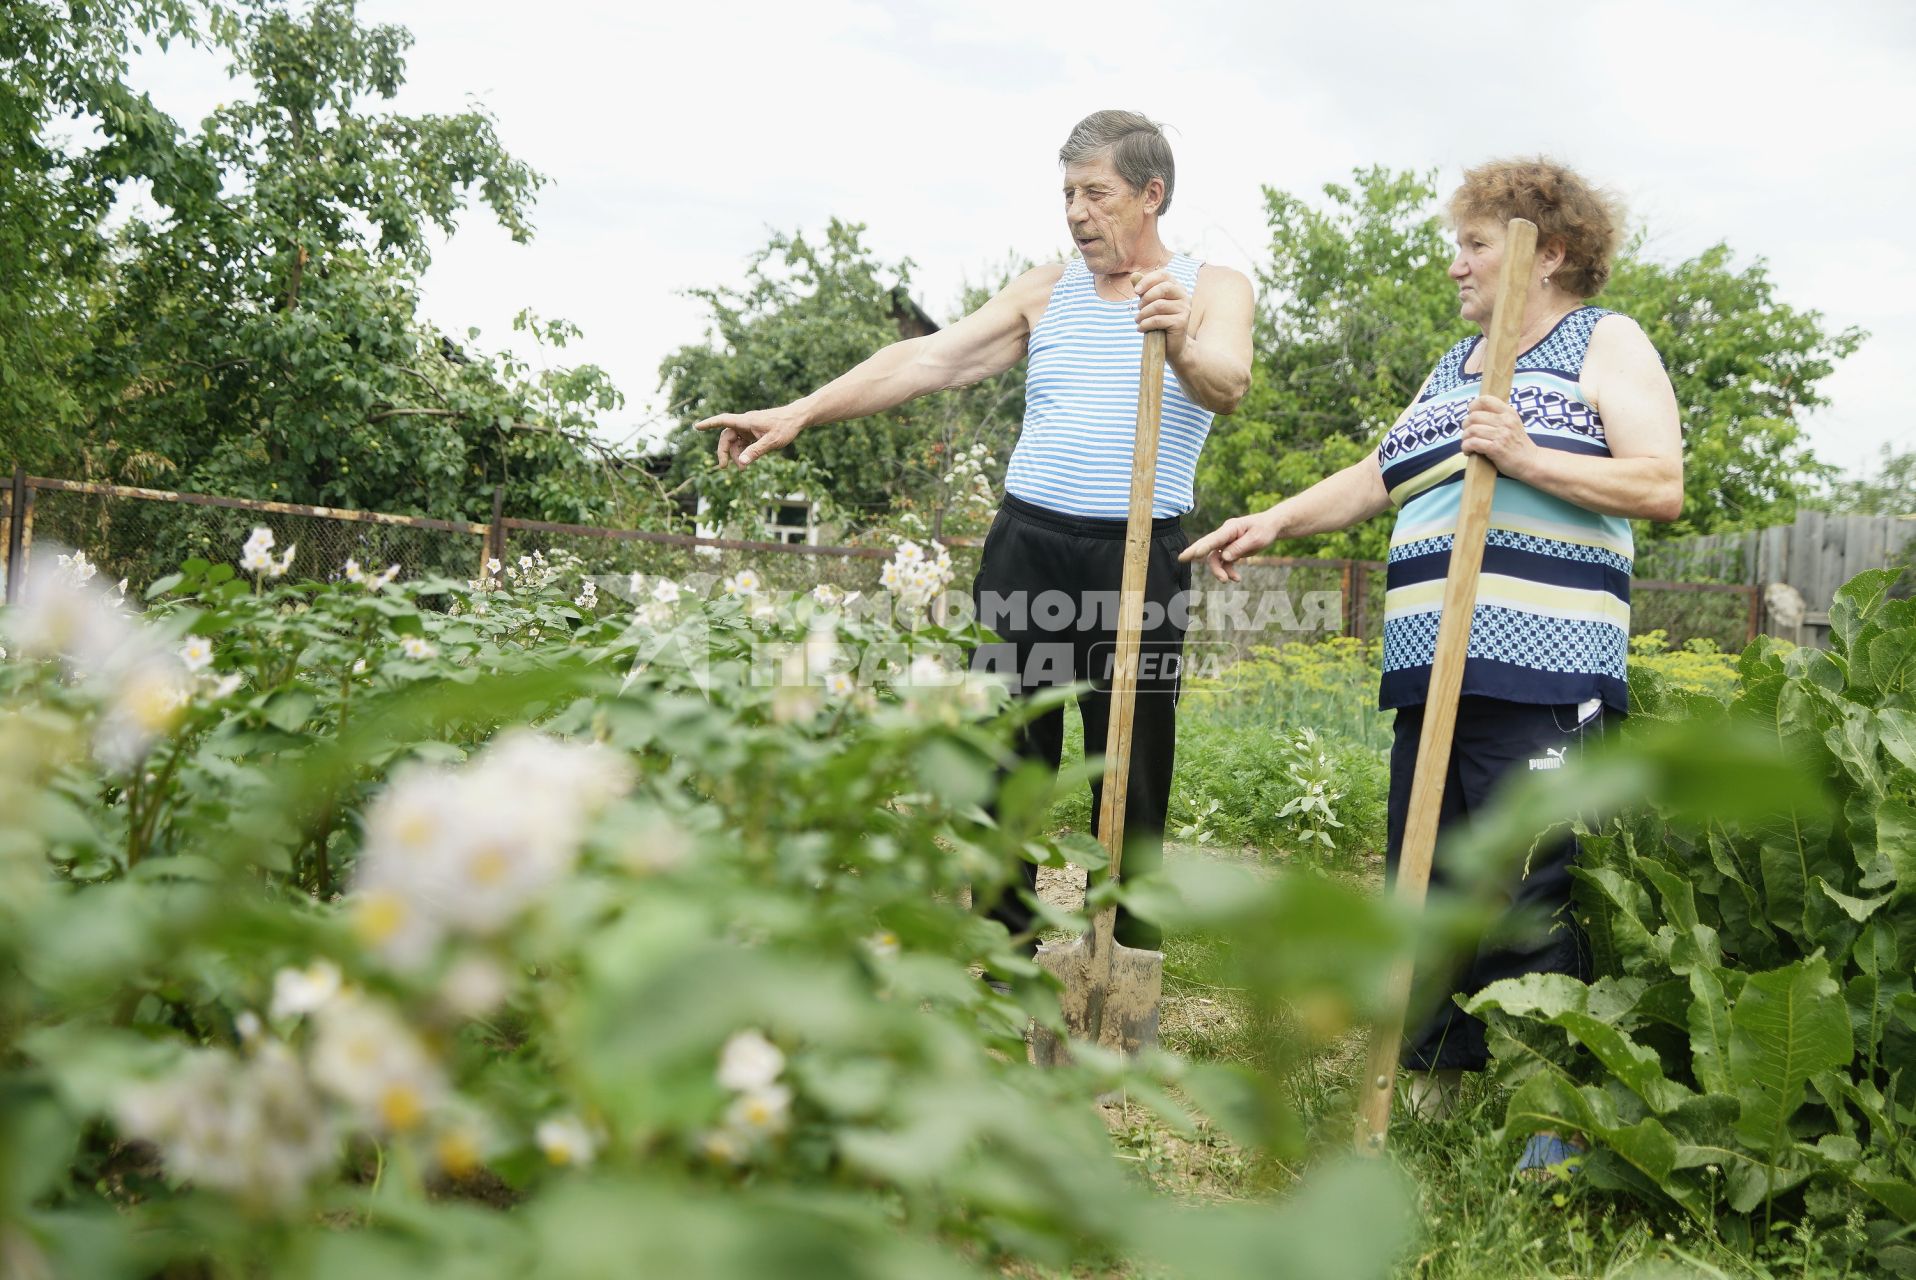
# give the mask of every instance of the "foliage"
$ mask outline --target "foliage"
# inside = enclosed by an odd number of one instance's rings
[[[491,119],[477,108],[455,116],[412,116],[366,110],[365,102],[393,99],[404,80],[405,29],[360,24],[350,0],[322,0],[301,16],[264,3],[252,9],[234,41],[234,71],[255,93],[218,106],[202,124],[192,155],[219,184],[184,189],[169,200],[163,222],[132,221],[122,238],[125,260],[97,317],[97,354],[85,369],[94,399],[91,429],[111,459],[146,454],[176,487],[462,518],[489,515],[493,485],[504,484],[512,511],[578,521],[607,511],[577,441],[593,413],[618,406],[618,394],[596,368],[536,374],[518,362],[464,352],[418,319],[417,281],[428,260],[429,235],[451,233],[470,199],[477,198],[516,240],[530,237],[530,202],[542,179],[499,147]],[[518,323],[545,345],[562,347],[574,330],[522,315]]]
[[[1387,1171],[1321,1169],[1289,1205],[1175,1205],[1124,1172],[1090,1099],[1118,1083],[1186,1134],[1194,1122],[1168,1083],[1246,1145],[1288,1151],[1282,1102],[1254,1072],[1160,1057],[1128,1067],[1089,1053],[1070,1071],[1030,1071],[1020,1038],[1028,1012],[1056,1021],[1056,1000],[1034,982],[1013,999],[992,993],[972,967],[1029,974],[1002,928],[960,906],[963,886],[1002,884],[1014,858],[1064,859],[1044,828],[1052,784],[1028,770],[996,783],[1010,721],[990,688],[953,678],[950,650],[976,636],[926,624],[916,609],[858,611],[830,595],[768,598],[753,578],[584,582],[560,553],[532,554],[472,581],[397,582],[356,564],[320,584],[262,532],[234,567],[197,560],[154,586],[144,620],[82,584],[83,559],[35,575],[23,605],[0,616],[10,652],[0,669],[0,1243],[27,1270],[106,1277],[196,1267],[220,1274],[599,1275],[634,1264],[675,1276],[961,1276],[1131,1258],[1165,1276],[1262,1277],[1280,1253],[1304,1276],[1382,1275],[1407,1230]],[[1136,885],[1138,909],[1194,925],[1223,912],[1249,933],[1309,918],[1319,944],[1372,953],[1370,964],[1278,976],[1272,998],[1311,992],[1354,1011],[1374,1006],[1396,929],[1355,897],[1210,880]],[[1083,918],[1044,908],[1050,924],[1078,929]]]
[[[490,515],[494,487],[503,485],[512,514],[578,521],[624,519],[665,507],[654,483],[590,436],[596,416],[622,403],[612,383],[596,367],[542,367],[461,347],[418,317],[418,284],[433,235],[448,235],[475,201],[519,241],[529,237],[531,200],[542,179],[500,147],[491,117],[477,108],[455,115],[409,115],[368,108],[399,93],[410,36],[399,26],[361,24],[353,0],[322,0],[297,10],[275,0],[254,0],[234,12],[183,1],[80,6],[70,26],[49,7],[28,4],[17,38],[36,72],[13,88],[2,126],[20,160],[22,236],[0,236],[23,261],[0,328],[0,359],[12,370],[4,425],[11,455],[96,479],[465,519]],[[125,85],[125,49],[139,30],[220,44],[242,91],[213,110],[190,138]],[[48,117],[71,112],[99,117],[107,145],[82,152],[44,132]],[[160,216],[131,211],[110,239],[102,221],[121,185],[144,178]],[[577,330],[522,313],[516,324],[547,353],[564,347]],[[11,417],[57,427],[57,445]]]
[[[1667,687],[1728,701],[1738,689],[1738,655],[1722,652],[1710,638],[1692,638],[1675,650],[1669,646],[1667,634],[1660,629],[1630,637],[1628,671],[1632,683],[1633,705],[1653,705],[1667,700]]]
[[[777,232],[749,261],[743,288],[719,286],[691,291],[711,312],[706,341],[681,348],[663,363],[660,378],[682,427],[674,439],[675,477],[689,476],[715,446],[710,435],[690,431],[690,424],[714,413],[777,406],[803,397],[900,337],[902,320],[909,315],[910,261],[879,261],[862,241],[863,226],[832,219],[821,240]],[[1001,456],[1023,415],[1023,373],[1017,369],[970,388],[926,396],[883,414],[808,431],[787,451],[814,469],[839,507],[861,520],[881,518],[898,499],[935,509],[942,495],[941,479],[955,457],[980,442]],[[972,288],[962,302],[968,309],[982,303],[988,292]]]
[[[1414,395],[1434,358],[1458,333],[1453,291],[1443,288],[1447,251],[1439,225],[1429,212],[1435,175],[1398,174],[1379,167],[1354,171],[1352,185],[1327,184],[1328,208],[1322,210],[1291,194],[1266,186],[1264,196],[1271,235],[1269,263],[1261,269],[1253,385],[1238,413],[1218,421],[1199,464],[1200,526],[1243,511],[1262,509],[1361,458]],[[1287,554],[1381,559],[1389,530],[1375,524],[1286,546]]]
[[[1790,523],[1799,502],[1812,496],[1828,471],[1812,457],[1802,428],[1803,416],[1828,402],[1818,387],[1865,338],[1861,329],[1829,331],[1820,312],[1796,309],[1779,300],[1762,258],[1738,270],[1728,245],[1719,243],[1683,263],[1662,264],[1641,256],[1641,238],[1618,261],[1610,283],[1597,302],[1637,319],[1661,355],[1675,388],[1685,432],[1685,506],[1680,520],[1654,527],[1656,535],[1672,537]]]
[[[1885,443],[1878,455],[1873,471],[1831,480],[1827,495],[1815,504],[1837,514],[1872,515],[1908,515],[1916,512],[1916,449],[1897,450]]]
[[[142,176],[166,193],[196,176],[180,157],[178,126],[127,83],[128,55],[146,37],[164,49],[171,41],[201,41],[203,6],[190,0],[116,0],[78,5],[16,0],[0,30],[0,278],[8,282],[0,297],[0,432],[10,456],[35,470],[72,464],[68,434],[82,418],[81,402],[68,368],[86,349],[84,318],[87,293],[104,268],[107,244],[99,229],[119,182]],[[56,134],[56,120],[83,116],[98,122],[99,145],[84,148]]]
[[[1466,334],[1445,269],[1454,252],[1434,213],[1435,176],[1375,168],[1355,170],[1351,185],[1328,184],[1322,208],[1271,187],[1264,189],[1271,237],[1269,265],[1262,269],[1257,362],[1251,391],[1237,415],[1218,421],[1199,467],[1200,524],[1266,506],[1361,458],[1413,398],[1440,353]],[[1721,243],[1682,263],[1664,264],[1646,258],[1641,237],[1620,257],[1606,292],[1591,301],[1638,319],[1661,353],[1675,386],[1686,430],[1686,508],[1681,521],[1644,530],[1656,538],[1789,522],[1797,502],[1813,493],[1822,474],[1802,439],[1802,415],[1826,402],[1818,386],[1864,337],[1860,330],[1830,331],[1819,314],[1782,303],[1761,259],[1739,270]],[[1300,541],[1294,553],[1380,558],[1388,532],[1381,524]]]
[[[1766,1222],[1784,1197],[1819,1219],[1860,1211],[1904,1224],[1916,1220],[1916,1151],[1904,1137],[1916,1108],[1916,1081],[1905,1068],[1916,1045],[1916,997],[1911,997],[1912,855],[1916,836],[1916,603],[1887,599],[1892,573],[1873,570],[1850,581],[1832,607],[1832,651],[1759,643],[1744,653],[1734,702],[1677,693],[1642,709],[1653,722],[1638,734],[1634,753],[1587,766],[1578,780],[1579,794],[1596,812],[1648,788],[1642,802],[1594,827],[1575,873],[1601,976],[1588,986],[1561,975],[1536,975],[1493,984],[1468,1004],[1500,1028],[1499,1058],[1524,1081],[1510,1101],[1506,1121],[1517,1134],[1548,1128],[1584,1134],[1599,1144],[1586,1172],[1597,1184],[1666,1197],[1699,1221],[1762,1211]]]

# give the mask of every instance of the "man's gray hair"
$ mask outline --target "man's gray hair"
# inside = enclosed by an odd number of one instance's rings
[[[1169,211],[1174,183],[1174,160],[1161,125],[1136,112],[1106,109],[1087,116],[1075,126],[1058,153],[1061,165],[1087,161],[1109,150],[1115,170],[1136,191],[1142,191],[1152,178],[1162,179],[1164,197],[1156,212],[1159,217]]]

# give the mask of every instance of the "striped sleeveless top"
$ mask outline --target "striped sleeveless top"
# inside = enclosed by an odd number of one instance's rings
[[[1123,520],[1128,516],[1143,335],[1135,328],[1136,299],[1109,302],[1097,296],[1094,277],[1079,259],[1072,259],[1054,287],[1046,309],[1030,337],[1023,426],[1006,472],[1005,491],[1036,505],[1075,516]],[[1157,518],[1183,514],[1192,508],[1196,462],[1214,416],[1188,398],[1168,363],[1164,373],[1160,445],[1152,514]],[[1175,255],[1167,268],[1189,295],[1195,295],[1200,262],[1185,255]]]
[[[1633,540],[1627,519],[1594,513],[1506,476],[1497,477],[1462,692],[1530,704],[1576,704],[1599,698],[1620,713],[1628,710],[1625,662],[1628,647]],[[1460,506],[1464,461],[1458,439],[1470,402],[1480,393],[1481,375],[1462,372],[1480,337],[1460,341],[1440,360],[1413,411],[1387,433],[1376,452],[1385,485],[1398,512],[1388,554],[1381,708],[1421,704],[1426,697],[1446,574]],[[1579,377],[1592,332],[1609,310],[1584,306],[1568,314],[1545,338],[1518,356],[1511,400],[1532,440],[1541,447],[1609,457],[1602,419],[1581,397]]]

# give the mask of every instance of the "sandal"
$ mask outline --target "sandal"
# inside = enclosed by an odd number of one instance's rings
[[[1580,1172],[1582,1167],[1582,1157],[1588,1149],[1576,1141],[1563,1138],[1553,1133],[1531,1133],[1513,1172],[1513,1177],[1533,1181],[1545,1181],[1557,1176],[1571,1177]]]

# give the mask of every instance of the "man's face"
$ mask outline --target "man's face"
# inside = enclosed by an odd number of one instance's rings
[[[1136,266],[1131,256],[1143,236],[1148,209],[1154,212],[1161,197],[1161,184],[1155,179],[1142,190],[1135,190],[1118,174],[1107,151],[1091,159],[1069,165],[1063,175],[1063,191],[1068,229],[1089,270],[1098,274],[1113,274]]]

